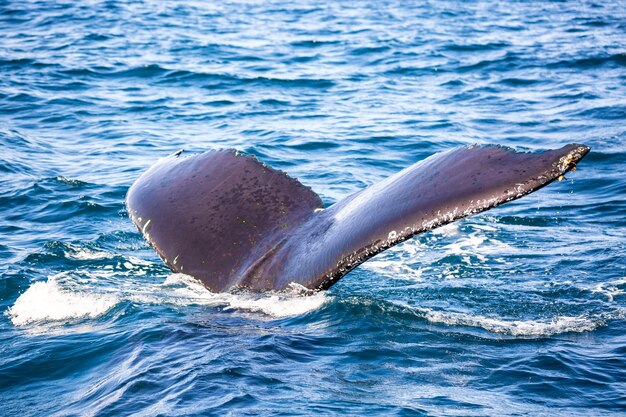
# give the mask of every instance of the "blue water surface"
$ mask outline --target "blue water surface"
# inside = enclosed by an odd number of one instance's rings
[[[0,2],[0,416],[172,416],[381,415],[486,416],[625,415],[626,402],[626,1],[334,1],[10,1]],[[554,148],[573,142],[591,145],[592,151],[568,178],[520,200],[417,237],[366,262],[325,293],[212,294],[186,276],[171,274],[128,219],[123,199],[130,184],[157,159],[183,148],[190,152],[229,147],[254,155],[314,188],[328,205],[433,153],[461,145],[497,143],[528,151]]]

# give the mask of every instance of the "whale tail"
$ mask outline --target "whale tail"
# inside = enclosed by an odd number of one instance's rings
[[[178,153],[162,159],[139,178],[128,191],[127,201],[129,216],[171,270],[194,276],[212,291],[224,291],[239,286],[258,290],[282,289],[294,282],[311,289],[326,289],[351,270],[374,255],[415,235],[521,197],[543,187],[573,169],[589,151],[588,146],[572,144],[559,149],[536,153],[525,153],[499,146],[473,146],[457,148],[434,155],[325,209],[319,196],[296,180],[260,162],[256,158],[242,155],[232,150],[211,151],[189,156]]]

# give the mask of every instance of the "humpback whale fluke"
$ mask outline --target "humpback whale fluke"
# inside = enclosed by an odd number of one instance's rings
[[[560,149],[536,153],[524,153],[500,146],[473,146],[457,148],[436,154],[352,195],[325,209],[318,195],[295,179],[258,161],[255,157],[245,156],[233,150],[213,151],[187,156],[179,152],[160,160],[132,185],[127,196],[127,208],[132,221],[171,270],[198,278],[209,290],[217,292],[242,287],[258,290],[283,289],[293,282],[311,289],[327,289],[348,272],[369,258],[413,236],[469,215],[481,212],[530,193],[561,177],[575,166],[590,150],[586,145],[570,144]]]

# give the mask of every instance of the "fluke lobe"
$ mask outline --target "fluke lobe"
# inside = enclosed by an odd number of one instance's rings
[[[149,243],[172,271],[188,274],[198,279],[211,291],[219,292],[241,287],[256,290],[285,289],[292,281],[311,289],[327,289],[351,270],[369,258],[413,236],[469,215],[481,212],[530,193],[550,183],[572,169],[590,151],[588,146],[571,144],[559,149],[536,153],[524,153],[500,146],[473,146],[456,148],[433,155],[326,208],[318,195],[295,179],[260,162],[254,157],[242,155],[234,150],[217,150],[187,156],[179,152],[160,160],[140,177],[128,191],[127,206],[130,217]]]

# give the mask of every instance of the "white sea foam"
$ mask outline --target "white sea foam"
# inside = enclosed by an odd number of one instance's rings
[[[286,290],[257,293],[248,292],[228,293],[214,293],[205,288],[200,282],[189,276],[182,274],[171,274],[161,286],[163,290],[152,293],[157,295],[159,302],[168,302],[180,305],[203,305],[221,307],[225,310],[239,310],[262,313],[277,318],[301,315],[320,308],[329,298],[325,293],[321,292],[311,294],[303,287],[297,284],[291,284]]]
[[[50,277],[47,281],[35,283],[21,295],[6,313],[15,326],[22,326],[35,323],[68,322],[84,318],[97,318],[124,300],[144,304],[168,304],[180,306],[202,305],[233,311],[260,313],[275,318],[298,316],[318,309],[332,299],[324,292],[312,293],[301,286],[293,283],[287,290],[261,293],[242,292],[236,293],[213,293],[192,277],[181,274],[170,274],[163,283],[148,284],[137,282],[114,286],[110,272],[100,272],[83,276],[66,273]],[[549,336],[562,333],[591,331],[605,324],[607,319],[623,318],[626,314],[623,310],[607,316],[558,316],[551,319],[533,320],[510,320],[463,313],[442,311],[426,308],[415,308],[399,303],[404,307],[413,310],[416,314],[432,323],[454,326],[466,326],[484,329],[496,333],[530,337]],[[611,283],[617,285],[623,284],[626,280]]]
[[[449,224],[442,226],[432,230],[432,233],[436,235],[440,235],[448,237],[451,236],[457,235],[459,232],[459,228],[458,223],[449,223]]]
[[[109,252],[103,251],[99,251],[91,249],[70,244],[67,244],[67,250],[63,252],[67,258],[79,260],[92,260],[109,259],[114,257],[115,255]]]
[[[372,271],[380,275],[392,277],[396,279],[403,279],[413,281],[422,281],[423,268],[416,268],[406,264],[405,262],[389,259],[375,259],[369,261],[364,264],[364,268]]]
[[[150,284],[135,281],[121,280],[118,273],[103,270],[95,272],[64,273],[49,277],[47,281],[34,283],[21,295],[6,313],[14,325],[21,326],[33,323],[62,322],[74,321],[83,318],[96,318],[104,314],[121,301],[125,300],[137,303],[152,304],[168,304],[181,306],[196,305],[203,305],[232,310],[262,313],[270,317],[279,318],[301,315],[319,308],[330,298],[324,293],[309,294],[304,287],[292,284],[287,290],[261,293],[242,292],[233,294],[229,293],[214,293],[205,288],[200,282],[189,276],[181,274],[170,274],[164,282]]]
[[[364,263],[362,267],[378,274],[392,278],[413,281],[421,281],[424,270],[422,267],[413,265],[417,259],[421,259],[420,255],[429,249],[423,243],[416,239],[413,239],[391,248]]]
[[[481,262],[486,261],[487,256],[496,254],[509,253],[515,253],[517,249],[503,242],[493,238],[489,238],[484,233],[483,228],[476,228],[477,230],[459,239],[455,242],[445,246],[444,249],[446,255],[475,255]]]
[[[453,223],[433,230],[430,240],[426,243],[418,239],[410,240],[390,249],[365,263],[363,267],[378,274],[395,278],[422,282],[424,273],[432,270],[431,265],[452,255],[460,257],[462,263],[469,266],[479,263],[493,262],[506,263],[505,259],[500,256],[504,253],[515,253],[517,249],[505,243],[491,237],[487,233],[498,230],[491,225],[470,225],[474,230],[470,233],[454,240],[454,242],[432,249],[440,239],[454,237],[459,233],[459,225]],[[453,265],[446,263],[442,272],[442,276],[449,279],[458,278],[461,266],[457,264]]]
[[[270,316],[278,318],[302,315],[318,309],[329,300],[325,293],[315,293],[317,294],[306,296],[280,295],[272,295],[268,297],[229,297],[227,309],[245,310],[255,312],[261,312]]]
[[[515,336],[525,336],[530,337],[549,336],[562,333],[573,332],[582,332],[591,331],[605,324],[604,318],[592,318],[580,316],[560,316],[547,320],[506,320],[462,313],[438,311],[424,308],[417,308],[416,313],[432,323],[443,324],[454,326],[464,326],[480,328],[493,332],[507,334]]]
[[[7,313],[14,325],[23,325],[36,322],[63,321],[85,317],[94,318],[104,314],[120,301],[115,296],[93,293],[62,290],[54,277],[50,277],[46,282],[36,282],[21,295]]]
[[[619,287],[626,287],[626,277],[621,279],[599,284],[594,288],[591,291],[595,293],[600,293],[607,297],[608,301],[613,302],[615,296],[626,294],[626,290]]]
[[[90,249],[82,248],[78,250],[73,252],[65,252],[66,257],[75,259],[80,260],[93,260],[108,259],[113,258],[114,255],[108,252],[99,251],[95,251]]]

